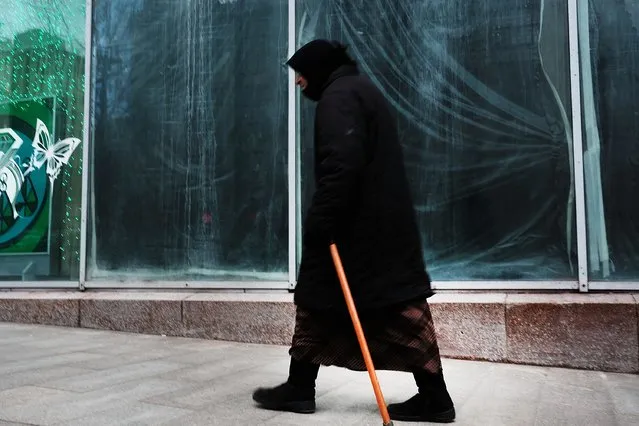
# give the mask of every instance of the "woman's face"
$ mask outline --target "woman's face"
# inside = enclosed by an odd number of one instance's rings
[[[300,87],[302,89],[300,90],[305,90],[308,85],[308,83],[306,79],[301,75],[298,73],[296,73],[296,77],[295,81],[296,85]]]

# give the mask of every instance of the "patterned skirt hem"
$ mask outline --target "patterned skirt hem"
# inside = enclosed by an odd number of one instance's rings
[[[423,370],[436,374],[441,368],[441,360],[434,326],[428,302],[424,299],[401,308],[370,313],[360,318],[374,366],[376,370],[385,370],[413,372]],[[355,371],[365,371],[366,369],[361,350],[350,319],[319,314],[297,307],[295,328],[290,355],[297,360],[321,365],[342,367]]]

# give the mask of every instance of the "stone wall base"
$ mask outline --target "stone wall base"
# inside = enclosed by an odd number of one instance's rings
[[[451,358],[599,370],[612,372],[639,373],[639,294],[566,294],[440,293],[429,299],[442,355]],[[90,291],[85,292],[30,291],[0,291],[0,321],[99,329],[149,334],[157,334],[243,342],[286,345],[290,343],[294,325],[294,307],[291,294],[255,293]]]

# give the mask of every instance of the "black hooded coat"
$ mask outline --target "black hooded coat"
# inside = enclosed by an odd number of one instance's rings
[[[309,81],[303,95],[317,102],[314,129],[315,179],[316,189],[303,224],[302,235],[303,251],[294,300],[299,307],[315,311],[346,311],[346,305],[330,253],[330,243],[336,242],[357,308],[361,311],[402,304],[432,295],[430,280],[424,263],[420,238],[394,117],[382,93],[368,78],[360,74],[357,65],[347,56],[345,47],[335,42],[316,40],[302,47],[288,60],[288,65]]]

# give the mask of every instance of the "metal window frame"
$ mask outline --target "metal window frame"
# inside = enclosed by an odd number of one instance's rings
[[[78,290],[79,281],[67,280],[68,281],[58,280],[24,281],[8,280],[6,281],[0,281],[0,288],[2,291],[6,290],[39,289],[59,289]]]
[[[618,291],[622,292],[635,291],[639,291],[639,281],[589,281],[589,291]]]
[[[288,106],[288,151],[288,236],[288,288],[294,288],[297,276],[297,253],[298,223],[297,210],[298,199],[297,195],[298,191],[297,140],[297,109],[295,75],[294,71],[287,66],[288,88],[287,98]],[[296,0],[288,0],[288,59],[292,56],[296,49]]]
[[[295,280],[296,262],[296,191],[297,182],[296,175],[296,122],[295,99],[291,100],[291,94],[295,93],[294,75],[289,69],[288,78],[288,201],[289,228],[288,243],[289,248],[288,259],[289,270],[287,274],[289,278],[285,281],[255,280],[195,280],[181,279],[172,281],[134,278],[128,279],[88,279],[88,264],[89,202],[90,159],[92,144],[90,131],[92,123],[92,84],[93,48],[92,44],[93,22],[93,0],[86,0],[85,33],[85,78],[83,138],[84,139],[82,173],[81,225],[79,278],[78,282],[56,283],[62,287],[76,287],[80,290],[91,289],[158,289],[171,290],[190,289],[213,290],[239,290],[243,291],[262,290],[277,290],[290,289]],[[295,49],[295,0],[288,2],[289,53]],[[32,287],[42,287],[43,283],[34,282]]]
[[[169,290],[234,290],[245,292],[255,290],[288,290],[290,286],[288,280],[280,281],[267,281],[253,280],[239,281],[235,280],[229,281],[213,280],[177,280],[173,281],[159,280],[153,280],[134,279],[121,281],[111,280],[90,280],[85,283],[85,289],[120,290],[137,290],[141,289],[150,290],[154,289]]]
[[[93,54],[92,40],[93,26],[93,0],[86,0],[85,33],[85,65],[82,182],[79,279],[75,281],[0,281],[0,288],[14,288],[119,289],[214,289],[240,291],[293,289],[296,283],[297,261],[300,249],[298,242],[300,219],[297,205],[300,200],[300,191],[297,135],[299,115],[294,72],[288,68],[287,82],[288,96],[288,242],[288,281],[261,281],[257,280],[243,281],[197,281],[185,280],[167,281],[145,280],[89,280],[87,275],[89,222],[88,221],[89,193],[91,138],[91,102]],[[605,281],[590,281],[588,273],[585,189],[584,180],[581,90],[580,55],[577,6],[579,0],[567,0],[568,25],[573,137],[574,170],[578,261],[578,278],[574,280],[522,281],[434,281],[433,288],[441,290],[539,290],[552,291],[567,290],[584,292],[604,290],[633,291],[639,290],[639,282]],[[296,0],[288,0],[288,55],[292,55],[296,48]]]
[[[574,280],[499,281],[495,280],[473,281],[474,280],[432,281],[432,287],[437,290],[545,290],[552,291],[567,290],[583,292],[588,292],[588,272],[585,186],[584,181],[581,93],[580,89],[581,79],[579,57],[579,50],[577,16],[577,0],[567,0],[568,17],[569,46],[571,93],[571,109],[573,124],[573,140],[569,141],[573,146],[573,168],[575,187],[575,209],[577,233],[578,277]],[[291,43],[295,41],[295,16],[292,20],[289,15],[289,51],[291,55]],[[290,102],[296,99],[295,95],[289,91],[289,111],[298,111],[291,108]],[[289,149],[296,149],[297,145],[290,140],[294,138],[289,132]],[[291,9],[295,12],[295,0],[289,0],[289,14]],[[294,288],[296,282],[292,282],[290,287]],[[288,90],[295,90],[294,84]]]
[[[83,114],[84,118],[83,127],[83,147],[81,181],[81,210],[80,233],[79,270],[79,275],[77,280],[65,280],[55,279],[50,281],[46,280],[40,280],[18,281],[14,280],[0,281],[0,289],[83,289],[83,285],[86,280],[86,250],[87,214],[88,184],[87,186],[88,172],[87,168],[89,148],[89,124],[88,115],[91,108],[90,101],[91,78],[92,28],[92,13],[93,7],[92,0],[85,0],[85,68]]]
[[[588,260],[585,188],[582,119],[581,86],[581,79],[578,23],[578,0],[568,0],[569,70],[570,68],[572,122],[573,136],[573,170],[574,174],[577,236],[578,270],[579,292],[588,292]]]
[[[578,280],[571,280],[525,281],[512,281],[484,280],[480,281],[466,280],[457,280],[455,281],[433,281],[431,287],[435,290],[481,291],[497,291],[501,290],[518,291],[525,291],[529,290],[542,291],[552,291],[567,290],[574,291],[578,289],[579,285]]]
[[[87,279],[87,257],[88,251],[87,238],[89,229],[88,216],[89,180],[89,175],[91,140],[90,127],[92,123],[91,106],[92,74],[92,57],[93,51],[92,47],[93,19],[93,0],[86,0],[85,7],[85,74],[84,79],[83,144],[81,192],[80,251],[78,289],[84,290]]]

